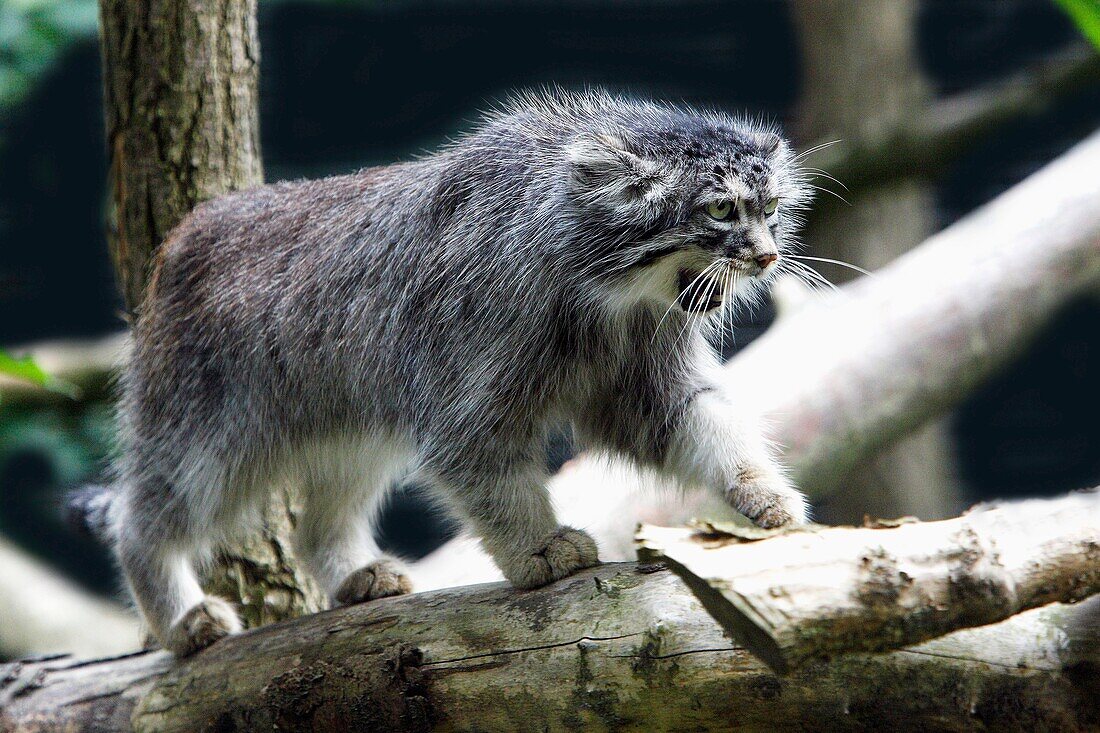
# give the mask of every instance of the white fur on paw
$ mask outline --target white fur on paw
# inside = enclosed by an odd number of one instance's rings
[[[187,611],[170,627],[165,645],[168,650],[178,657],[188,656],[209,646],[228,635],[238,633],[242,628],[239,618],[231,605],[224,600],[216,597],[208,596],[204,600]]]
[[[518,588],[531,588],[544,585],[599,563],[597,547],[593,539],[583,531],[563,526],[540,542],[534,551],[519,558],[502,569],[509,580]]]
[[[403,573],[400,564],[390,559],[380,559],[351,573],[341,584],[334,594],[335,600],[344,606],[385,597],[407,594],[413,590],[410,578]]]

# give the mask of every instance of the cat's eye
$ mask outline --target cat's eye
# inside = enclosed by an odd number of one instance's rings
[[[766,216],[772,216],[776,211],[780,200],[776,197],[769,200],[765,205],[763,210]]]
[[[732,201],[727,200],[719,201],[708,203],[705,208],[707,215],[716,220],[722,221],[729,219],[734,209]]]

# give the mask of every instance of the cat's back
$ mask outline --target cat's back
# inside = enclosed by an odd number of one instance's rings
[[[236,286],[256,294],[272,287],[296,265],[338,255],[352,248],[369,248],[360,254],[370,256],[371,231],[387,228],[397,198],[402,194],[401,180],[415,178],[414,163],[364,169],[356,173],[319,179],[282,182],[226,194],[199,205],[169,233],[156,256],[147,297],[153,299],[184,289],[197,294],[207,288],[217,288],[224,294],[225,286]]]
[[[228,194],[196,206],[167,237],[157,254],[134,330],[135,351],[130,370],[133,382],[177,392],[206,372],[233,369],[241,379],[251,370],[303,350],[326,351],[323,341],[344,332],[344,324],[333,323],[348,313],[345,300],[385,258],[393,240],[384,233],[393,227],[394,202],[407,189],[399,180],[417,175],[416,164],[399,164],[321,179],[278,183]]]

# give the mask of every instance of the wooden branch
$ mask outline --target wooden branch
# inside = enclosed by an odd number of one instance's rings
[[[265,627],[226,640],[180,664],[159,651],[97,662],[50,659],[0,667],[0,728],[10,733],[54,730],[141,731],[284,730],[306,731],[543,730],[774,730],[785,722],[812,729],[876,729],[903,721],[910,729],[1078,729],[1100,714],[1100,696],[1092,695],[1091,665],[1097,664],[1097,604],[1054,606],[1023,614],[999,625],[959,632],[926,645],[886,655],[852,655],[829,664],[813,663],[787,678],[778,678],[744,650],[730,644],[719,627],[672,573],[649,566],[625,564],[598,567],[543,589],[520,593],[503,585],[470,587],[377,601]]]
[[[34,654],[66,653],[84,657],[119,653],[139,648],[141,643],[138,618],[120,606],[97,598],[75,586],[38,561],[0,537],[0,627],[0,658],[14,658]]]
[[[810,162],[844,183],[851,190],[911,175],[932,175],[940,171],[977,141],[1012,121],[1044,113],[1060,100],[1074,93],[1100,85],[1100,56],[1086,44],[1076,44],[1003,80],[931,102],[901,123],[845,140],[821,140],[832,144],[814,155]]]
[[[814,660],[857,651],[889,651],[961,629],[1001,621],[1022,611],[1055,602],[1075,602],[1100,592],[1100,489],[1051,500],[1036,500],[978,507],[960,518],[926,523],[905,520],[866,527],[813,528],[783,532],[703,523],[695,530],[642,526],[637,535],[642,559],[667,562],[732,636],[781,674]]]

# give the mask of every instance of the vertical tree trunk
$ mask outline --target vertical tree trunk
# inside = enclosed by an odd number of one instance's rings
[[[100,0],[106,124],[112,197],[108,242],[129,312],[139,312],[150,263],[162,239],[195,204],[223,193],[263,183],[258,130],[258,44],[255,0],[211,0],[205,3],[182,0]],[[239,548],[224,550],[222,561],[207,580],[211,591],[240,603],[244,623],[253,626],[318,610],[324,600],[311,579],[302,573],[287,540],[294,521],[290,493],[283,490],[266,509],[263,529],[245,540]]]
[[[794,5],[795,21],[801,40],[803,86],[797,131],[804,140],[864,138],[888,130],[926,105],[929,90],[920,70],[915,38],[917,3],[912,0],[797,0]],[[849,193],[825,179],[817,184],[835,190],[851,203],[848,207],[826,192],[818,196],[819,212],[805,235],[813,253],[850,262],[869,268],[881,267],[926,239],[935,229],[933,191],[924,180],[901,178],[885,184]],[[914,514],[928,520],[953,514],[958,505],[952,448],[943,419],[929,424],[851,473],[845,489],[824,508],[829,520],[854,522],[864,513],[880,516]],[[835,282],[848,279],[848,272],[834,268],[825,272]]]
[[[262,165],[259,151],[257,94],[258,44],[255,16],[256,0],[217,0],[191,3],[180,0],[101,0],[101,11],[106,123],[113,205],[109,243],[127,306],[132,312],[140,304],[151,256],[164,237],[195,204],[225,192],[262,184]]]

